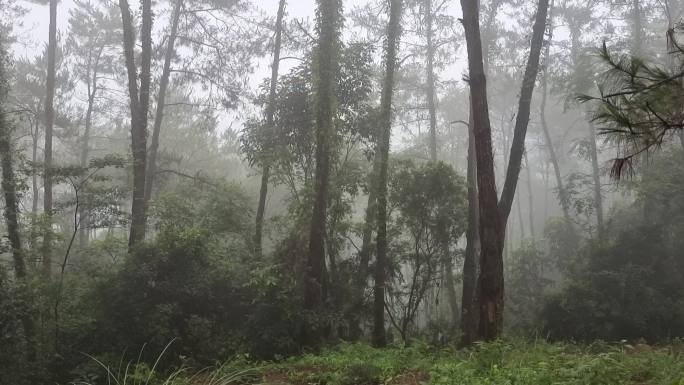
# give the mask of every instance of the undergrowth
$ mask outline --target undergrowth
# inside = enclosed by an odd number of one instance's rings
[[[165,384],[225,384],[229,383],[275,385],[512,385],[623,385],[684,385],[684,342],[676,341],[668,345],[656,346],[598,343],[590,345],[559,344],[500,341],[478,345],[470,349],[443,348],[436,349],[417,343],[410,347],[393,347],[385,349],[375,349],[366,345],[344,343],[317,354],[309,354],[273,363],[250,363],[243,360],[225,365],[221,376],[209,373],[191,378],[184,373],[177,373],[172,381],[149,382],[148,385]],[[225,368],[230,368],[233,374],[250,372],[249,376],[225,376]],[[209,379],[211,375],[224,381],[198,381],[199,378]]]

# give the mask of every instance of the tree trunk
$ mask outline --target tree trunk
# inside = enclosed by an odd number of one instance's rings
[[[550,133],[546,117],[546,109],[548,90],[548,74],[547,70],[550,63],[550,47],[552,39],[553,26],[550,27],[549,40],[545,52],[545,60],[542,81],[542,91],[540,107],[540,118],[542,129],[544,134],[545,142],[549,157],[553,167],[556,181],[556,187],[558,191],[559,202],[563,212],[564,219],[568,228],[573,229],[572,220],[570,215],[569,200],[563,182],[559,161],[555,151],[553,142]]]
[[[131,137],[133,160],[133,194],[131,212],[131,224],[129,238],[129,248],[145,239],[146,215],[145,201],[146,167],[147,116],[149,104],[151,54],[151,33],[152,21],[151,0],[142,0],[142,17],[141,38],[142,52],[141,57],[140,88],[138,89],[137,79],[138,75],[135,63],[134,52],[135,39],[129,5],[127,0],[118,0],[121,9],[123,28],[123,41],[125,61],[127,70],[131,117]]]
[[[385,320],[385,295],[386,273],[388,264],[387,251],[388,240],[387,235],[387,225],[388,165],[392,118],[392,103],[397,54],[397,48],[399,40],[402,9],[402,0],[390,0],[390,16],[387,28],[387,42],[385,60],[385,72],[382,89],[380,119],[379,125],[380,129],[379,150],[377,155],[380,162],[379,166],[377,194],[377,252],[375,273],[374,300],[374,317],[373,344],[377,347],[386,347]]]
[[[473,121],[471,112],[469,121],[468,136],[467,175],[468,213],[468,226],[466,234],[466,246],[463,271],[463,286],[461,316],[461,327],[462,331],[461,340],[461,344],[465,346],[471,345],[477,339],[478,318],[477,293],[478,271],[478,262],[480,246],[479,237],[479,207],[477,187],[477,169],[475,149],[475,140],[473,130]]]
[[[503,242],[502,222],[498,211],[491,134],[487,96],[486,79],[484,68],[479,25],[479,5],[477,0],[461,0],[468,56],[470,92],[477,170],[477,177],[479,197],[480,226],[479,228],[481,245],[479,285],[480,289],[478,300],[481,308],[480,336],[487,340],[495,339],[500,334],[502,325],[503,285],[503,269],[502,260]]]
[[[280,58],[282,35],[282,24],[285,10],[286,0],[280,0],[276,20],[274,46],[269,96],[266,113],[267,125],[268,129],[272,134],[275,130],[274,119],[277,86]],[[262,252],[262,238],[263,226],[270,173],[270,164],[266,160],[262,168],[262,175],[258,205],[256,215],[255,238],[255,251],[256,255],[260,256]]]
[[[437,160],[437,145],[436,122],[435,89],[434,59],[435,51],[433,40],[434,31],[433,30],[433,23],[432,0],[425,0],[425,13],[427,49],[426,58],[426,77],[427,81],[426,88],[426,94],[429,117],[429,128],[430,158],[433,162]]]
[[[7,234],[12,254],[16,280],[26,292],[30,294],[28,286],[28,275],[23,247],[20,239],[19,226],[19,211],[16,178],[14,172],[14,167],[12,139],[12,130],[4,109],[4,105],[8,92],[4,60],[0,60],[0,166],[2,174],[2,180],[1,187],[4,194],[4,213],[7,229]],[[27,357],[29,362],[34,361],[36,356],[35,337],[35,323],[27,310],[21,318],[27,345]],[[0,57],[5,57],[4,47],[0,45]]]
[[[536,242],[536,236],[534,222],[534,203],[532,183],[532,177],[531,166],[528,160],[527,150],[524,155],[525,161],[525,165],[527,177],[528,199],[528,211],[529,219],[530,235],[533,242]]]
[[[49,25],[48,58],[46,83],[45,116],[46,127],[45,128],[44,161],[44,214],[46,217],[46,223],[43,235],[42,253],[43,261],[43,271],[48,280],[52,272],[52,260],[51,256],[52,250],[52,231],[51,226],[52,222],[53,200],[52,186],[53,140],[53,131],[55,116],[54,105],[56,69],[57,24],[57,0],[50,0],[49,7],[49,12],[50,18]]]
[[[602,192],[599,167],[596,140],[597,142],[596,131],[592,122],[589,122],[588,126],[589,132],[590,151],[592,166],[592,170],[594,193],[594,204],[596,212],[597,222],[597,233],[599,238],[601,238],[603,234],[604,223],[603,216],[603,211]]]
[[[164,116],[165,100],[169,82],[171,70],[171,62],[175,53],[175,42],[177,35],[179,21],[183,4],[183,0],[176,0],[171,18],[171,28],[165,53],[162,74],[160,79],[155,118],[153,125],[152,135],[147,162],[146,180],[144,200],[146,207],[151,198],[156,170],[156,163],[159,146],[159,142],[160,132]]]
[[[523,155],[525,151],[525,141],[530,115],[531,104],[534,88],[539,70],[539,65],[549,6],[549,0],[539,0],[532,34],[531,47],[521,88],[513,138],[504,186],[499,203],[500,215],[505,226],[510,213],[519,177]]]
[[[304,309],[312,315],[322,312],[325,298],[324,284],[326,223],[331,153],[333,152],[333,138],[335,134],[334,120],[335,110],[335,87],[338,74],[338,61],[340,44],[339,37],[342,25],[342,4],[340,0],[318,0],[318,23],[319,39],[316,55],[315,76],[316,146],[315,157],[316,161],[313,210],[310,225],[309,248],[304,286]],[[309,319],[303,330],[303,341],[306,345],[316,347],[321,343],[322,329]]]
[[[85,127],[83,135],[81,139],[81,145],[80,164],[82,168],[88,167],[90,133],[92,128],[92,117],[94,108],[94,104],[98,85],[97,81],[98,74],[99,60],[104,47],[101,47],[93,63],[87,68],[88,74],[88,83],[87,87],[88,95],[88,104],[86,112]],[[87,205],[81,207],[79,214],[79,246],[84,247],[88,241],[90,215]]]

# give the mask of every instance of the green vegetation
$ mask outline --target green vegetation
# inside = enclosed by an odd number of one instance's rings
[[[684,340],[661,346],[595,343],[590,345],[535,343],[500,341],[476,345],[468,350],[439,349],[420,344],[409,347],[395,347],[377,349],[361,344],[342,344],[318,354],[311,354],[278,362],[252,363],[241,357],[214,370],[206,369],[195,375],[190,368],[178,370],[164,376],[154,372],[148,365],[139,364],[129,368],[128,384],[163,385],[187,385],[260,384],[267,385],[416,385],[420,384],[433,385],[467,384],[472,385],[505,385],[514,384],[537,385],[614,385],[625,384],[676,385],[684,384]],[[110,375],[122,384],[123,375],[111,369]]]

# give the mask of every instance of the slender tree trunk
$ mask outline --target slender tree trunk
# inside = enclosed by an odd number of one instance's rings
[[[282,35],[282,26],[285,9],[286,0],[280,0],[276,19],[272,70],[270,83],[269,98],[266,112],[266,116],[268,129],[272,134],[275,130],[274,119],[277,86],[280,58]],[[270,164],[266,160],[262,168],[262,175],[258,205],[256,215],[255,238],[255,250],[257,255],[261,255],[262,251],[262,238],[263,226],[270,173]]]
[[[333,150],[335,103],[335,88],[338,75],[338,61],[340,45],[339,36],[342,26],[341,14],[343,5],[340,0],[318,0],[318,22],[319,40],[316,54],[315,83],[316,136],[314,202],[310,227],[309,246],[304,287],[304,309],[312,315],[322,312],[325,299],[324,283],[326,222],[331,154]],[[315,347],[320,344],[323,330],[312,322],[308,322],[303,331],[303,340],[306,345]]]
[[[515,127],[506,176],[499,204],[500,213],[504,226],[510,213],[519,177],[523,155],[525,151],[525,139],[530,116],[531,103],[535,84],[539,68],[540,57],[543,44],[549,6],[549,0],[539,0],[532,35],[531,46],[521,89]]]
[[[373,344],[377,347],[386,347],[385,318],[385,295],[386,273],[388,264],[387,249],[388,242],[387,235],[387,225],[388,165],[392,118],[392,103],[397,56],[397,48],[399,40],[402,9],[402,0],[390,0],[390,17],[387,29],[387,41],[385,59],[385,73],[383,81],[381,100],[379,149],[378,154],[380,161],[378,177],[377,198],[377,253],[375,273],[374,302],[374,317]]]
[[[594,193],[594,204],[596,212],[597,222],[597,233],[599,238],[602,238],[604,226],[603,213],[602,191],[601,184],[597,150],[597,139],[595,127],[591,121],[588,125],[589,133],[590,151],[592,166],[592,170]]]
[[[165,100],[170,78],[171,68],[171,62],[175,54],[175,41],[177,37],[178,26],[183,5],[183,0],[176,0],[171,18],[171,28],[167,43],[164,59],[162,74],[160,80],[157,101],[157,105],[153,127],[151,140],[147,162],[146,181],[144,199],[146,206],[151,198],[154,185],[154,180],[156,172],[156,162],[158,153],[160,133],[163,121],[165,105]]]
[[[46,217],[46,223],[43,235],[42,255],[43,259],[43,271],[48,280],[51,276],[52,268],[51,248],[52,238],[52,231],[51,227],[53,206],[52,177],[53,149],[53,131],[55,116],[54,105],[56,69],[57,24],[57,0],[50,0],[49,7],[49,13],[50,17],[49,26],[48,57],[46,85],[45,118],[46,125],[45,132],[44,157],[44,213]]]
[[[556,181],[556,187],[558,191],[559,201],[563,214],[564,219],[569,230],[573,228],[569,205],[569,198],[564,187],[559,161],[555,151],[549,128],[547,123],[546,114],[546,109],[548,93],[548,74],[547,69],[550,63],[550,47],[552,39],[552,35],[553,27],[550,27],[549,41],[545,51],[545,61],[542,80],[542,91],[540,107],[540,118],[542,129],[549,158],[552,164]]]
[[[465,346],[471,345],[477,338],[478,318],[477,293],[478,271],[478,263],[480,246],[479,233],[479,205],[477,187],[477,169],[475,149],[475,140],[473,130],[473,120],[471,111],[468,132],[467,178],[468,210],[468,226],[466,234],[466,246],[463,271],[463,288],[461,314],[461,327],[462,331],[461,340],[461,344]]]
[[[147,116],[149,104],[151,53],[151,37],[152,19],[151,0],[142,0],[142,16],[141,39],[142,50],[141,59],[140,86],[139,90],[137,80],[138,76],[135,62],[134,51],[135,39],[129,5],[127,0],[118,0],[121,9],[123,28],[123,41],[125,61],[127,70],[131,115],[131,137],[133,160],[133,194],[131,212],[131,224],[129,238],[129,247],[133,247],[137,243],[144,240],[146,227],[145,200],[147,142]]]
[[[522,248],[524,242],[525,237],[526,239],[522,209],[520,199],[520,194],[516,194],[517,207],[518,211],[519,222],[520,234],[520,244]]]
[[[536,241],[536,236],[534,222],[534,201],[532,183],[532,175],[531,166],[528,160],[527,150],[524,155],[525,161],[525,165],[527,177],[528,199],[528,212],[529,218],[530,236],[534,244]]]
[[[83,135],[81,139],[81,145],[80,164],[82,168],[88,167],[90,133],[92,128],[92,118],[94,107],[95,99],[98,87],[98,72],[99,60],[104,47],[101,47],[91,67],[87,69],[89,74],[88,85],[88,104],[86,112],[85,127]],[[84,247],[88,242],[90,214],[87,205],[83,205],[79,212],[79,246]]]
[[[425,14],[427,49],[426,57],[427,61],[426,68],[426,77],[427,81],[426,88],[426,94],[429,116],[430,158],[433,162],[437,160],[437,144],[436,121],[435,90],[434,57],[435,55],[433,21],[432,0],[425,0]]]
[[[28,287],[28,275],[24,250],[21,242],[19,228],[19,209],[17,195],[17,183],[14,171],[13,149],[12,142],[12,129],[4,110],[4,104],[8,93],[7,84],[7,78],[4,60],[0,60],[0,166],[2,174],[2,180],[1,187],[4,194],[4,215],[6,222],[8,238],[12,254],[16,280],[27,293],[30,302],[30,291]],[[29,313],[30,309],[22,315],[21,320],[27,344],[27,358],[29,362],[34,361],[36,356],[35,337],[35,324]],[[4,47],[0,44],[0,58],[6,55]],[[25,306],[30,308],[30,303]]]

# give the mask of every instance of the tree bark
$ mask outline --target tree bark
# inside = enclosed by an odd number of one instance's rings
[[[325,298],[324,284],[326,224],[331,155],[333,148],[335,104],[335,92],[340,44],[339,36],[342,25],[341,15],[342,5],[341,0],[317,0],[318,10],[317,26],[319,33],[315,69],[315,90],[316,132],[314,203],[310,225],[309,247],[304,284],[304,309],[313,315],[322,311]],[[321,343],[322,329],[309,320],[303,330],[303,341],[305,345],[316,347]]]
[[[397,63],[397,48],[399,40],[403,0],[390,0],[390,16],[387,28],[387,37],[385,59],[385,72],[383,82],[381,100],[379,150],[377,154],[380,158],[377,193],[377,232],[376,239],[377,251],[375,272],[374,301],[374,315],[373,344],[377,347],[383,347],[387,344],[385,329],[385,295],[386,273],[388,264],[387,249],[388,244],[387,233],[387,225],[388,215],[387,210],[389,149],[390,143],[392,119],[392,102],[394,87],[394,80]]]
[[[534,222],[534,203],[532,183],[532,177],[531,166],[528,160],[527,150],[524,155],[525,161],[525,165],[527,177],[528,199],[528,211],[529,219],[530,235],[533,242],[536,242],[536,236]]]
[[[545,60],[542,81],[542,91],[540,107],[540,118],[542,129],[549,158],[552,164],[556,181],[556,187],[558,191],[559,201],[563,214],[564,219],[569,230],[573,228],[572,221],[570,214],[569,202],[563,181],[558,158],[556,154],[547,121],[546,116],[546,110],[548,91],[548,74],[547,69],[550,63],[550,47],[553,35],[553,26],[550,26],[549,39],[545,52]]]
[[[6,54],[4,47],[0,45],[0,167],[2,174],[2,180],[1,187],[4,194],[4,215],[6,222],[8,239],[12,253],[15,276],[17,281],[30,297],[30,291],[28,287],[28,274],[25,257],[24,249],[21,242],[19,228],[19,211],[16,178],[14,171],[14,165],[12,139],[12,129],[4,109],[4,105],[8,93],[6,72],[4,58]],[[34,361],[36,356],[35,337],[35,323],[27,310],[21,319],[27,344],[27,358],[29,362]]]
[[[500,334],[502,325],[503,285],[503,263],[502,259],[503,241],[502,222],[498,211],[491,134],[487,96],[486,79],[484,68],[479,25],[479,5],[477,0],[461,0],[463,15],[462,22],[464,26],[468,55],[470,94],[475,146],[479,198],[481,253],[480,257],[479,299],[481,311],[479,335],[487,340],[495,339]]]
[[[51,245],[52,241],[52,231],[51,227],[53,206],[52,177],[53,149],[53,131],[55,116],[54,105],[56,69],[57,24],[57,0],[50,0],[49,7],[49,20],[48,58],[46,82],[45,117],[44,169],[44,213],[46,217],[46,223],[43,235],[42,253],[43,261],[43,271],[48,280],[51,277],[52,271]]]
[[[171,62],[175,53],[175,44],[181,12],[183,4],[183,0],[176,0],[171,18],[171,28],[167,43],[164,59],[162,74],[160,80],[157,101],[157,108],[156,108],[151,140],[147,162],[146,180],[144,200],[146,207],[152,196],[156,171],[156,163],[159,146],[159,140],[164,114],[165,104],[165,100],[169,82],[171,70]]]
[[[151,0],[142,0],[142,17],[141,38],[142,52],[141,57],[140,88],[138,88],[137,77],[138,77],[134,54],[135,37],[129,5],[127,0],[118,0],[121,9],[123,28],[123,41],[125,61],[127,70],[131,117],[131,137],[133,160],[133,192],[131,212],[131,222],[129,240],[129,249],[137,243],[144,240],[146,227],[145,188],[146,181],[147,133],[147,116],[149,104],[151,53],[151,33],[152,21]]]
[[[275,130],[274,120],[277,85],[279,68],[282,37],[282,26],[286,3],[286,0],[280,0],[276,19],[273,58],[268,102],[266,109],[267,128],[272,134]],[[269,161],[265,161],[262,167],[262,176],[259,196],[259,200],[256,215],[255,238],[255,253],[259,256],[262,252],[262,238],[263,226],[270,175],[270,165]]]
[[[479,233],[479,207],[477,187],[477,169],[475,149],[475,141],[473,129],[472,111],[469,118],[468,136],[467,175],[468,213],[468,226],[466,234],[466,246],[463,271],[463,287],[461,313],[461,345],[470,346],[477,338],[478,318],[477,293],[478,271],[478,263],[480,246]]]
[[[549,6],[549,0],[539,0],[532,35],[530,51],[522,84],[516,118],[514,133],[507,170],[506,176],[499,204],[500,215],[504,226],[510,213],[520,173],[522,158],[525,151],[525,141],[530,115],[531,103],[535,84],[539,69],[539,65]]]
[[[434,58],[435,50],[433,39],[434,38],[433,23],[432,0],[425,0],[425,14],[427,47],[426,60],[426,96],[429,115],[429,128],[430,158],[433,162],[437,160],[437,144],[436,121],[435,90]]]
[[[88,103],[86,112],[84,133],[81,139],[81,145],[80,164],[82,168],[88,167],[90,133],[92,128],[92,118],[94,107],[95,99],[98,87],[98,74],[99,62],[104,46],[101,46],[92,63],[91,62],[92,58],[89,58],[89,64],[87,69],[88,75],[87,81]],[[84,247],[88,242],[89,226],[90,215],[86,204],[86,208],[82,206],[79,215],[79,246]]]

